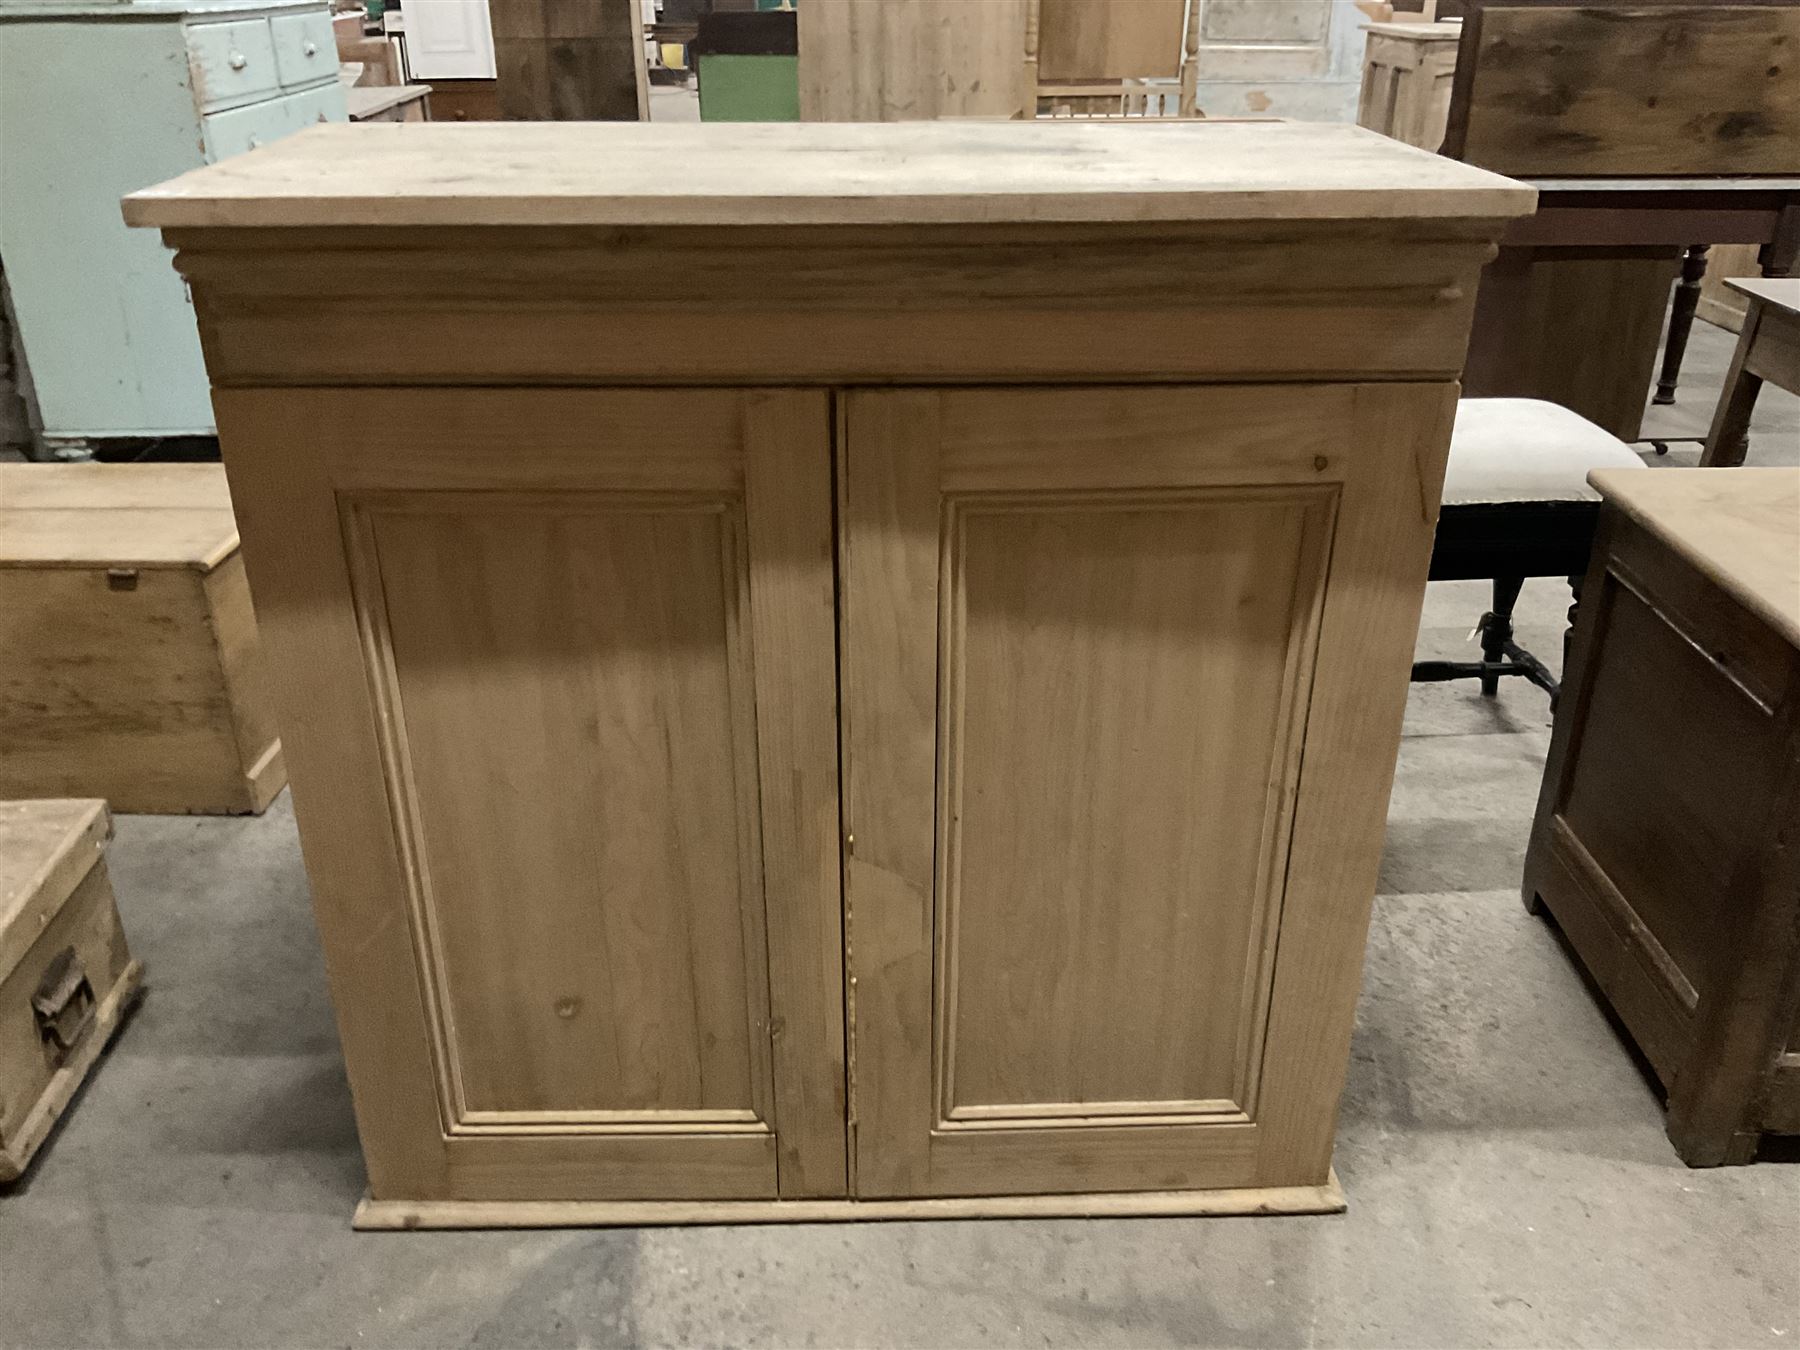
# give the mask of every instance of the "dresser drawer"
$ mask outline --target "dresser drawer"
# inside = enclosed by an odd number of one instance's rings
[[[190,26],[186,31],[190,68],[197,98],[203,111],[232,106],[264,97],[279,90],[279,81],[273,40],[267,19],[258,18],[225,23],[213,23]]]
[[[280,82],[286,89],[308,85],[336,75],[338,66],[335,39],[328,11],[321,9],[315,12],[276,16],[270,22]]]
[[[344,122],[348,120],[346,96],[343,87],[334,80],[331,84],[284,96],[280,101],[289,130],[300,130],[323,122]]]
[[[344,96],[341,87],[333,84],[280,97],[247,106],[209,114],[204,119],[204,140],[208,161],[214,162],[269,144],[283,136],[321,122],[346,120]]]

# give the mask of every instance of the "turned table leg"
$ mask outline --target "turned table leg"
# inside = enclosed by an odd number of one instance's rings
[[[1711,245],[1700,244],[1688,247],[1684,253],[1679,280],[1675,287],[1663,360],[1652,402],[1658,405],[1673,404],[1681,367],[1693,323]]]

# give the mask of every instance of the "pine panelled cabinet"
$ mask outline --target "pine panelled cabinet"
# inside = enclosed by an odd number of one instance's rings
[[[1532,209],[1531,189],[1351,127],[1278,124],[968,124],[437,124],[323,128],[128,198],[128,219],[161,227],[194,291],[368,1166],[365,1227],[1046,1213],[1295,1212],[1342,1206],[1329,1162],[1406,684],[1476,278],[1506,220]]]

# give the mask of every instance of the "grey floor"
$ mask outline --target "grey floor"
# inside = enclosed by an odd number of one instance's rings
[[[127,927],[149,973],[150,994],[23,1186],[0,1200],[0,1341],[8,1345],[335,1346],[737,1345],[1776,1346],[1800,1343],[1800,1167],[1778,1163],[1695,1173],[1680,1165],[1663,1137],[1657,1101],[1546,923],[1525,915],[1515,889],[1549,733],[1546,700],[1524,687],[1486,703],[1465,686],[1413,689],[1336,1160],[1351,1206],[1344,1216],[1290,1219],[985,1222],[525,1233],[353,1235],[347,1220],[364,1182],[287,797],[260,820],[123,817],[110,857]],[[1703,425],[1731,344],[1728,335],[1699,326],[1682,405],[1652,424],[1670,436]],[[1486,598],[1479,584],[1433,586],[1419,642],[1422,653],[1457,652]],[[1800,462],[1800,404],[1770,393],[1756,425],[1752,463]],[[1525,642],[1554,660],[1567,592],[1547,582],[1530,586],[1521,611]]]

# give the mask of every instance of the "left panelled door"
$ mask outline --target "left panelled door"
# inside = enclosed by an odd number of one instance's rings
[[[219,390],[215,401],[258,611],[274,664],[295,802],[376,1199],[670,1199],[845,1194],[842,947],[839,892],[829,402],[823,391]]]

